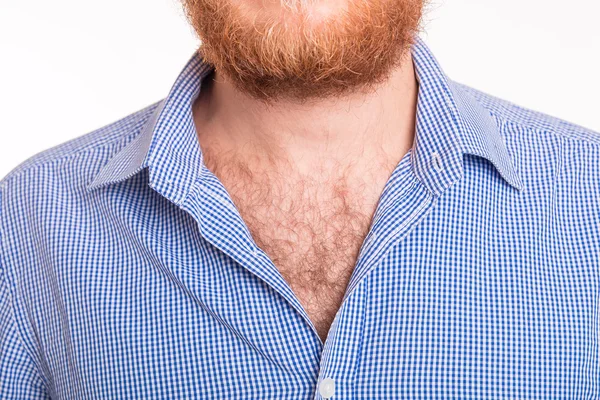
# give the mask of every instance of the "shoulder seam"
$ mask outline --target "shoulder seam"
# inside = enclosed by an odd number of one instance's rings
[[[505,123],[505,124],[515,126],[534,133],[543,134],[549,134],[569,141],[586,143],[591,145],[600,146],[600,136],[598,142],[593,139],[582,137],[575,137],[555,129],[541,129],[531,125],[522,123],[518,121],[511,120],[488,109],[491,115],[492,115]]]
[[[453,81],[457,85],[473,98],[492,115],[507,124],[525,129],[535,133],[552,134],[556,136],[564,138],[571,141],[588,143],[594,145],[600,145],[600,133],[572,122],[538,111],[531,109],[525,107],[467,85],[461,82]],[[525,123],[525,122],[512,119],[500,112],[495,111],[477,98],[472,92],[477,92],[485,96],[507,108],[511,107],[515,107],[527,114],[533,117],[537,117],[541,119],[547,119],[549,124],[549,129],[540,128],[534,125]],[[576,135],[572,135],[562,130],[557,126],[553,126],[553,123],[563,123],[583,132],[598,133],[598,138]]]

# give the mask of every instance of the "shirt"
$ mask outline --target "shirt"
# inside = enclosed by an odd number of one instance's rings
[[[17,166],[1,180],[0,398],[5,399],[446,399],[600,399],[599,339],[600,335],[600,135],[570,123],[513,104],[449,79],[422,38],[410,47],[419,85],[414,142],[385,185],[341,304],[323,344],[302,305],[267,254],[256,245],[226,189],[204,164],[190,107],[211,69],[195,51],[165,98],[108,125],[34,155]]]

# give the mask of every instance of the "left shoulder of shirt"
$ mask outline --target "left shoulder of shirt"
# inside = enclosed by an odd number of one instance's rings
[[[555,135],[564,139],[584,141],[593,145],[600,146],[600,132],[595,131],[557,117],[527,108],[459,82],[453,81],[452,83],[457,88],[467,93],[473,97],[483,106],[500,122],[526,131],[531,134],[544,135]]]
[[[461,83],[452,81],[453,89],[473,98],[488,111],[495,121],[513,163],[526,187],[533,193],[538,192],[543,187],[549,187],[559,184],[572,189],[576,187],[588,193],[596,193],[600,199],[600,133],[557,117],[529,109]]]
[[[510,159],[508,161],[518,175],[527,199],[550,194],[567,202],[578,201],[586,205],[581,207],[584,213],[590,213],[599,204],[600,198],[600,133],[596,131],[548,114],[530,109],[456,81],[450,81],[452,91],[461,96],[470,97],[473,104],[478,104],[488,111],[496,125],[502,141],[505,145]]]

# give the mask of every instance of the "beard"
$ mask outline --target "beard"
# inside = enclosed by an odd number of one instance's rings
[[[297,102],[343,96],[355,92],[370,93],[388,78],[394,69],[403,63],[418,31],[423,7],[423,0],[272,0],[268,1],[250,0],[183,0],[184,10],[201,43],[198,50],[205,61],[213,65],[217,74],[222,76],[241,92],[266,103],[284,99]],[[323,12],[330,4],[334,4],[333,11]]]

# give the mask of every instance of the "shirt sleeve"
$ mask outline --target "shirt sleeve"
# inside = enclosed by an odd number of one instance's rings
[[[50,399],[45,388],[45,385],[32,358],[26,351],[18,331],[14,315],[13,302],[11,297],[9,284],[6,277],[6,272],[2,263],[2,247],[0,241],[0,400],[22,400]]]

